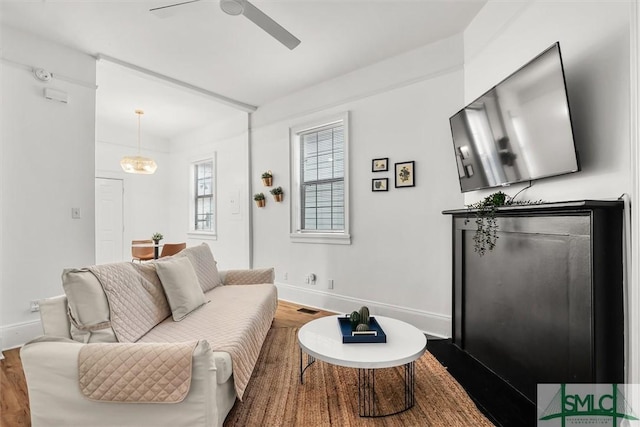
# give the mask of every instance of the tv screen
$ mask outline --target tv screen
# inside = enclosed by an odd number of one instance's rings
[[[575,147],[559,43],[556,43],[450,118],[450,122],[460,184],[462,192],[500,186],[580,171]]]

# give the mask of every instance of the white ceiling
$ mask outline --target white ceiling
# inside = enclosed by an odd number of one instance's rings
[[[487,0],[254,0],[255,5],[303,41],[295,50],[289,50],[243,16],[229,16],[221,11],[217,0],[206,0],[174,8],[175,13],[163,18],[149,12],[150,8],[180,2],[168,0],[46,0],[38,1],[0,0],[0,23],[36,34],[93,55],[106,55],[245,103],[259,106],[304,88],[461,32]],[[135,126],[135,108],[145,108],[144,129],[158,136],[171,137],[210,122],[230,112],[228,108],[199,95],[152,80],[118,66],[100,61],[98,67],[98,120],[116,123],[127,121]]]

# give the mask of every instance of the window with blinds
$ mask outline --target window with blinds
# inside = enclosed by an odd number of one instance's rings
[[[204,161],[198,162],[193,164],[194,193],[193,206],[193,222],[192,229],[195,231],[201,231],[210,232],[214,231],[214,199],[214,166],[212,158]]]
[[[337,114],[290,128],[291,171],[290,238],[293,243],[327,244],[351,244],[349,212],[349,111]]]
[[[331,125],[306,131],[300,134],[301,227],[303,231],[344,231],[345,227],[345,161],[344,124],[340,122]]]

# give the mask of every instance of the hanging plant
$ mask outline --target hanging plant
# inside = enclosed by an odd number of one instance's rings
[[[468,212],[475,211],[475,222],[477,227],[473,237],[474,247],[474,251],[481,256],[485,255],[487,250],[491,251],[495,248],[498,237],[497,233],[499,227],[496,216],[497,211],[499,207],[512,205],[541,204],[543,200],[533,201],[514,201],[514,199],[519,193],[512,198],[501,191],[498,191],[473,204],[467,205]],[[471,220],[467,217],[465,224]]]

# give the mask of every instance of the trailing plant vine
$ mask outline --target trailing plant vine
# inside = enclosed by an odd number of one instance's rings
[[[512,205],[541,204],[543,200],[533,201],[514,201],[514,199],[520,192],[517,193],[515,197],[510,197],[500,190],[473,204],[467,205],[468,213],[475,211],[475,223],[477,227],[473,237],[474,247],[474,251],[481,256],[485,255],[487,250],[492,251],[495,247],[499,237],[497,234],[499,227],[496,216],[499,207]],[[465,224],[471,220],[467,217]]]

